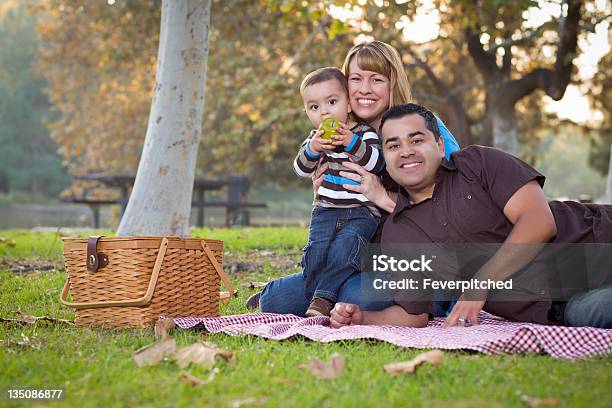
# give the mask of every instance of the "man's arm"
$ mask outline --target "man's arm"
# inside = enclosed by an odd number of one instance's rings
[[[530,181],[514,193],[503,208],[504,214],[513,225],[512,230],[503,244],[491,259],[484,264],[474,277],[479,280],[488,280],[501,281],[507,279],[530,263],[541,250],[557,233],[555,220],[541,187],[536,181]],[[453,326],[459,324],[459,318],[470,320],[473,324],[477,324],[477,316],[484,305],[487,295],[486,291],[480,291],[473,294],[472,301],[467,300],[465,295],[461,297],[447,318],[444,326]]]
[[[481,279],[505,280],[531,262],[544,246],[548,242],[555,236],[557,232],[555,220],[542,189],[536,181],[530,181],[518,190],[510,199],[504,208],[503,213],[514,226],[504,243],[494,256],[479,270],[475,277]]]
[[[428,322],[428,313],[416,315],[407,313],[402,307],[395,305],[379,311],[361,311],[358,305],[338,302],[331,312],[331,326],[337,328],[348,325],[390,325],[408,327],[425,327]]]

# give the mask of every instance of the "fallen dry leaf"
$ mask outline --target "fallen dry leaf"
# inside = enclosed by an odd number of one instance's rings
[[[27,322],[25,322],[21,319],[13,319],[0,317],[0,322],[7,323],[13,323],[24,324]]]
[[[180,373],[179,378],[183,381],[188,383],[194,386],[203,385],[207,385],[211,383],[214,379],[219,370],[218,368],[214,368],[211,372],[209,376],[205,381],[188,373],[184,371]]]
[[[14,241],[6,238],[4,237],[0,237],[0,243],[4,244],[11,247],[15,247],[15,245],[16,245]]]
[[[180,348],[174,352],[172,357],[175,359],[180,368],[186,368],[191,363],[197,364],[209,369],[215,362],[216,357],[219,356],[227,360],[233,356],[233,353],[219,348],[214,344],[205,342],[201,342]]]
[[[339,354],[335,353],[331,357],[329,362],[325,362],[315,357],[309,357],[309,362],[310,363],[298,366],[301,368],[309,371],[317,378],[325,380],[333,380],[339,377],[342,373],[344,369],[344,360]]]
[[[144,347],[134,352],[133,357],[138,367],[142,367],[146,365],[154,365],[160,362],[166,354],[173,353],[176,349],[176,342],[174,338],[170,337],[163,338],[157,342]]]
[[[0,268],[7,268],[10,272],[25,275],[38,274],[46,271],[50,271],[54,270],[59,271],[64,271],[65,269],[63,262],[57,261],[48,261],[31,259],[33,260],[0,260]]]
[[[531,408],[544,407],[558,406],[560,403],[560,399],[556,398],[547,398],[541,399],[525,395],[521,395],[521,399],[525,404]]]
[[[254,290],[253,289],[265,287],[269,282],[249,282],[241,284],[241,287],[244,289]]]
[[[389,373],[394,375],[398,375],[406,373],[414,373],[419,366],[426,362],[433,365],[438,365],[442,363],[444,359],[444,355],[442,351],[438,350],[434,350],[422,353],[412,360],[404,362],[388,364],[384,366],[384,370]]]
[[[82,383],[87,381],[91,378],[93,374],[90,371],[80,378],[74,381],[73,380],[73,384],[77,384]]]
[[[243,406],[244,405],[261,405],[266,403],[268,398],[264,397],[258,398],[251,397],[241,400],[235,400],[231,402],[231,407],[234,408],[239,408]]]
[[[20,308],[18,308],[16,312],[17,313],[20,315],[25,323],[33,324],[34,323],[37,321],[37,318],[33,316],[31,316],[23,312],[22,312]]]
[[[38,317],[29,315],[21,311],[21,308],[16,311],[21,317],[21,319],[16,319],[4,318],[0,317],[0,322],[14,323],[23,324],[34,324],[38,321],[42,320],[47,321],[54,323],[59,323],[63,324],[74,325],[74,321],[69,320],[65,319],[61,319],[44,316]]]
[[[16,344],[23,347],[31,347],[38,350],[42,350],[44,348],[44,344],[43,340],[37,338],[33,338],[31,339],[23,333],[21,333],[21,340],[18,340],[14,342]]]
[[[176,326],[174,320],[172,319],[158,319],[155,325],[154,331],[157,338],[165,339],[169,336],[168,331],[172,329]]]

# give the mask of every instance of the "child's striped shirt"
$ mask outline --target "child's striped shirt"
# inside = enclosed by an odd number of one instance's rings
[[[325,207],[340,208],[347,208],[361,206],[366,206],[374,215],[379,216],[379,212],[375,205],[362,194],[345,189],[342,184],[358,185],[358,182],[340,176],[340,171],[357,173],[345,167],[343,163],[350,160],[360,165],[370,172],[376,174],[381,171],[384,166],[384,161],[378,136],[375,130],[365,123],[358,123],[351,130],[354,134],[352,141],[348,146],[341,146],[341,152],[334,151],[315,153],[309,149],[310,141],[316,132],[316,130],[311,131],[310,135],[302,144],[297,156],[294,161],[294,170],[300,177],[312,177],[318,166],[328,162],[328,169],[324,174],[322,183],[318,190],[313,204]]]

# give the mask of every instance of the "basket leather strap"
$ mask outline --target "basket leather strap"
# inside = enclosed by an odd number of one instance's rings
[[[205,240],[202,240],[201,243],[203,249],[207,255],[213,266],[228,290],[227,292],[220,292],[220,299],[226,303],[236,294],[236,292],[229,278],[225,273],[223,269],[208,246]]]
[[[108,256],[102,253],[97,252],[97,244],[102,236],[91,236],[88,238],[87,251],[87,260],[86,262],[87,266],[87,270],[91,272],[96,272],[100,269],[108,265]]]
[[[70,286],[69,280],[68,278],[60,295],[60,301],[65,305],[76,309],[87,308],[97,308],[119,306],[143,306],[149,304],[152,299],[168,244],[168,239],[163,236],[159,249],[147,291],[144,296],[133,300],[117,301],[81,302],[83,303],[69,302],[66,299]]]

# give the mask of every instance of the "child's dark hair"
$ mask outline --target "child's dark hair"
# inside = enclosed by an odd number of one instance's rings
[[[304,90],[306,87],[314,85],[323,82],[334,79],[339,81],[344,91],[348,93],[348,82],[346,77],[341,70],[335,67],[324,67],[311,72],[305,76],[300,86],[300,94],[303,95]]]
[[[424,118],[427,129],[433,133],[436,141],[438,141],[441,135],[435,115],[428,109],[420,105],[409,103],[410,104],[405,104],[393,106],[383,114],[379,129],[379,134],[382,135],[382,129],[385,122],[392,119],[398,119],[411,114],[417,114]]]

